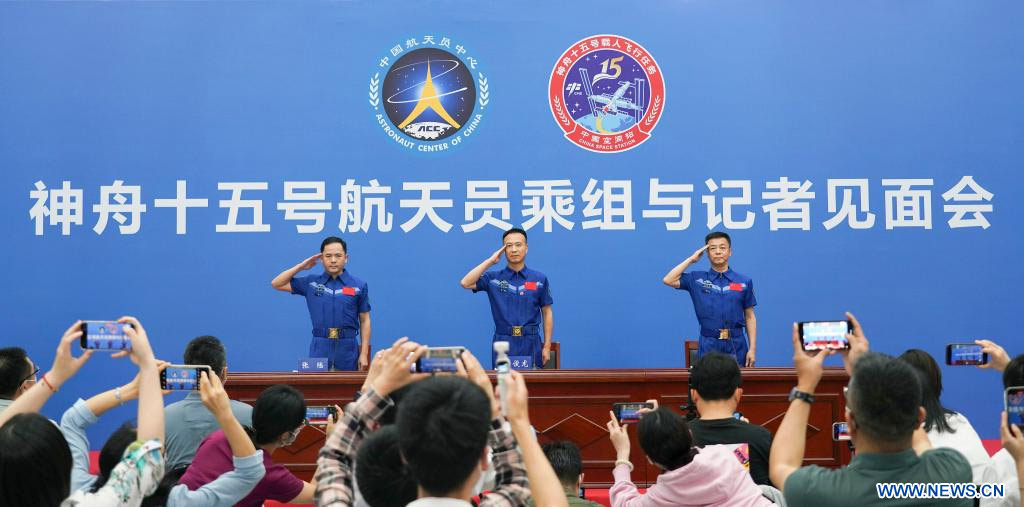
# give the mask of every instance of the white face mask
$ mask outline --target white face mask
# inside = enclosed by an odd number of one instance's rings
[[[292,432],[291,432],[283,439],[281,443],[281,447],[286,447],[294,443],[302,428],[301,426]]]
[[[473,496],[480,495],[483,491],[485,481],[485,477],[490,470],[486,470],[480,469],[477,480],[473,487]]]
[[[495,484],[496,474],[493,466],[485,469],[480,465],[478,464],[480,471],[478,478],[475,483],[473,489],[474,496],[479,495],[485,488],[489,489],[493,489]],[[493,452],[489,447],[487,450],[487,462],[491,463]]]

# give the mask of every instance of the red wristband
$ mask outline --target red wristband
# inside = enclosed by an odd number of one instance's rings
[[[50,389],[55,393],[59,390],[53,386],[47,379],[45,373],[41,378],[47,387]]]

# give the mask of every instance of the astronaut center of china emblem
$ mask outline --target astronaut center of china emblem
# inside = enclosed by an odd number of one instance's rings
[[[368,99],[376,123],[392,144],[404,150],[420,153],[442,153],[456,148],[473,137],[485,117],[490,97],[489,80],[476,54],[456,39],[440,35],[424,35],[399,40],[378,57],[369,80]]]

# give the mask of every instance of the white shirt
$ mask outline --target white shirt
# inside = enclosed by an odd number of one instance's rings
[[[991,467],[991,460],[988,453],[985,449],[980,438],[970,423],[962,414],[955,413],[946,415],[946,420],[954,432],[938,432],[936,427],[926,433],[933,447],[938,448],[942,447],[949,448],[959,451],[967,460],[971,466],[973,481],[976,484],[991,482],[995,482],[995,475]]]
[[[1021,505],[1020,500],[1019,480],[1015,462],[1006,449],[1002,449],[991,457],[991,469],[995,478],[990,482],[1003,483],[1005,486],[1004,492],[1006,496],[1001,499],[982,499],[980,505],[984,507],[1017,507]]]

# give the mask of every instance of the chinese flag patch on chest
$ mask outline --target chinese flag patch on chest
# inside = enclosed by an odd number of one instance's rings
[[[730,283],[729,288],[730,291],[742,291],[743,289],[743,284],[737,283]]]
[[[342,294],[352,296],[356,295],[356,291],[355,288],[351,287],[343,287],[342,290]]]
[[[531,282],[527,281],[529,282],[525,282],[524,288],[527,290],[537,290],[537,282]]]

